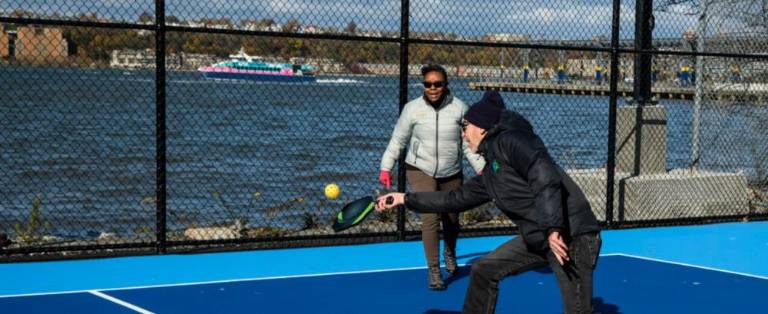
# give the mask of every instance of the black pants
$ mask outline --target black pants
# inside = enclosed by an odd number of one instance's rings
[[[489,314],[495,312],[498,294],[498,283],[505,277],[518,274],[549,265],[555,274],[560,288],[565,314],[591,313],[592,285],[593,270],[596,265],[601,243],[599,232],[575,236],[568,245],[570,261],[561,267],[554,255],[550,250],[543,253],[529,251],[521,237],[517,237],[503,244],[493,251],[472,264],[470,281],[464,304],[463,313],[470,314]]]

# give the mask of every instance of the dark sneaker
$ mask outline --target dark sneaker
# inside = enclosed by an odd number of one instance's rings
[[[441,273],[439,267],[430,267],[428,273],[429,290],[444,290],[447,288],[446,287],[442,279]]]
[[[450,276],[454,276],[456,274],[458,266],[455,254],[449,253],[450,252],[445,252],[444,256],[445,262],[445,268],[447,272]]]

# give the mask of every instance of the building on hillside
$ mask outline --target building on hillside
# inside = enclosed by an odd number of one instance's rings
[[[0,24],[0,60],[7,61],[13,56],[13,51],[14,43],[16,35],[16,32],[8,29],[6,25]]]
[[[219,62],[223,60],[212,55],[205,54],[201,54],[189,53],[182,52],[178,55],[180,56],[179,67],[180,70],[195,70],[201,67],[213,64]]]
[[[306,58],[304,62],[313,66],[316,68],[318,73],[329,74],[334,74],[343,73],[347,72],[347,68],[341,63],[333,60],[329,58]],[[293,57],[290,62],[294,63]]]
[[[499,33],[491,33],[483,36],[484,39],[493,42],[525,42],[531,39],[529,35],[525,34],[500,33]]]
[[[154,69],[156,64],[155,55],[155,51],[151,49],[136,50],[132,49],[111,50],[110,57],[110,68],[133,69]],[[182,52],[178,54],[173,53],[166,56],[166,69],[171,70],[195,70],[200,67],[218,62],[222,60],[211,55],[187,53]]]
[[[123,49],[119,50],[113,50],[110,54],[110,67],[117,68],[136,69],[149,68],[153,68],[155,64],[155,59],[154,50],[150,49],[139,50],[127,49]]]
[[[66,62],[70,53],[69,45],[67,41],[64,37],[62,29],[58,28],[47,28],[40,26],[18,26],[16,32],[13,57],[18,63],[37,64],[62,64]]]

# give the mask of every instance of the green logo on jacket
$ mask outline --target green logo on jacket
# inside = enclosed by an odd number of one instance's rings
[[[498,170],[500,166],[497,160],[494,160],[492,163],[492,169],[494,172],[494,173],[498,172]]]

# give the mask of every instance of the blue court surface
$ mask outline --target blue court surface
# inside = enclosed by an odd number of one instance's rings
[[[464,265],[458,275],[448,280],[448,290],[440,292],[428,291],[425,270],[421,242],[408,242],[330,247],[204,254],[149,256],[85,260],[0,264],[0,313],[456,313],[460,312],[468,282],[469,264],[511,237],[461,238],[458,247],[460,262]],[[768,222],[754,222],[691,226],[605,231],[603,250],[595,275],[594,311],[601,313],[766,313],[764,299],[768,292]],[[560,297],[554,276],[546,268],[502,280],[497,313],[562,313]]]

